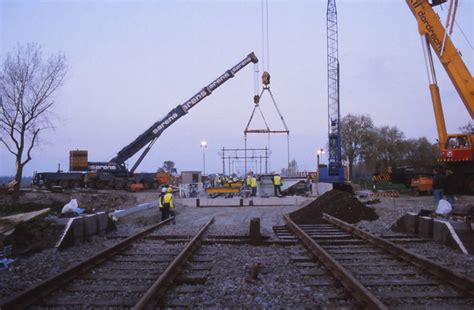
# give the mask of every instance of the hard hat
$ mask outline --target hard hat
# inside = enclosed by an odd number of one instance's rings
[[[170,193],[172,192],[172,188],[170,187],[168,187],[167,192]]]
[[[162,188],[162,193],[166,193],[167,192],[167,188],[165,187]]]

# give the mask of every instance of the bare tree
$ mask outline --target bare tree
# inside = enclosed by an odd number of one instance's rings
[[[462,126],[457,129],[461,130],[464,133],[473,133],[474,131],[474,123],[473,121],[469,121],[465,126]]]
[[[0,140],[10,153],[15,157],[16,170],[13,196],[15,202],[19,199],[20,187],[24,166],[32,159],[32,150],[37,145],[40,132],[50,126],[49,118],[50,110],[54,103],[52,97],[56,90],[62,85],[67,69],[65,55],[59,55],[50,56],[47,60],[43,60],[40,46],[35,43],[29,43],[24,46],[18,45],[14,53],[7,55],[0,70],[0,111],[1,115],[0,122]]]

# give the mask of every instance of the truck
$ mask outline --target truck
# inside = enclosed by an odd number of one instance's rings
[[[446,0],[405,0],[417,21],[419,35],[420,33],[428,74],[429,86],[437,129],[438,137],[438,145],[440,152],[440,165],[454,172],[449,182],[453,182],[459,194],[474,194],[474,132],[454,133],[447,134],[445,119],[431,51],[433,50],[447,73],[471,118],[474,119],[474,81],[460,54],[450,39],[458,2],[454,0],[449,7],[447,24],[445,28],[433,8],[446,2]],[[452,26],[448,32],[448,25]]]
[[[164,175],[159,173],[136,173],[135,171],[162,133],[191,109],[220,86],[249,64],[258,62],[258,59],[252,51],[241,61],[202,89],[185,102],[172,109],[168,114],[151,126],[134,140],[119,151],[110,161],[100,162],[90,162],[88,159],[88,152],[84,150],[80,150],[70,151],[70,172],[63,172],[59,169],[55,172],[39,172],[34,174],[33,181],[34,186],[50,188],[55,186],[59,186],[63,188],[71,188],[84,187],[100,189],[110,188],[119,189],[129,188],[133,184],[143,184],[143,188],[154,188],[159,186],[162,181],[166,179]],[[126,161],[136,154],[143,149],[139,157],[130,170],[126,166]]]

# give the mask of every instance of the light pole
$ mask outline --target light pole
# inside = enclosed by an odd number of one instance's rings
[[[200,147],[202,148],[203,152],[203,175],[205,175],[205,150],[207,147],[208,146],[206,141],[205,140],[201,142]]]
[[[319,182],[320,172],[320,167],[319,169],[320,161],[320,156],[322,156],[325,152],[323,148],[319,148],[321,149],[317,150],[317,169],[318,175],[317,173],[318,178],[318,182]]]

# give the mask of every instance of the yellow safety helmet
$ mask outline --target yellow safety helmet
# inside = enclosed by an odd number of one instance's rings
[[[172,188],[170,187],[168,187],[167,191],[168,193],[172,193]]]

